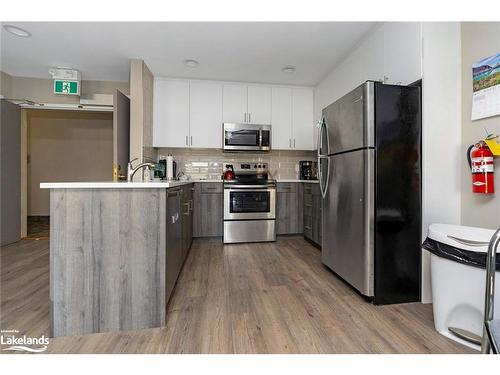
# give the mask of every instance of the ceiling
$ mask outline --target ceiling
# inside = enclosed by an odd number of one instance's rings
[[[161,76],[284,84],[315,85],[374,27],[376,22],[254,22],[250,23],[234,22],[102,22],[61,23],[49,22],[11,22],[16,26],[26,29],[33,35],[29,38],[17,37],[1,29],[2,70],[11,75],[45,78],[49,78],[48,69],[52,67],[70,67],[81,70],[83,80],[127,81],[129,72],[128,60],[132,58],[143,58],[155,76]],[[196,59],[199,63],[198,68],[189,68],[182,63],[186,59]],[[296,66],[296,71],[290,74],[280,71],[286,65]]]

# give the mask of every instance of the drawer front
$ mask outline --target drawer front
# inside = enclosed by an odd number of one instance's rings
[[[277,192],[280,193],[287,193],[285,192],[296,193],[297,191],[297,184],[299,183],[287,182],[279,182],[277,185]]]
[[[222,183],[201,183],[201,192],[204,193],[222,193],[223,191],[223,187]]]
[[[304,194],[304,208],[307,207],[311,207],[312,205],[313,198],[312,194]]]
[[[314,196],[318,196],[322,194],[321,193],[320,188],[318,183],[314,183],[316,184],[308,184],[311,185],[311,189],[312,193]]]
[[[303,190],[304,188],[304,194],[312,194],[312,189],[313,191],[312,186],[313,188],[312,184],[308,183],[304,183]]]

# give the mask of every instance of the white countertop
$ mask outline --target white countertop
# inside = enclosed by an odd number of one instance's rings
[[[204,180],[194,179],[196,180],[177,181],[165,182],[167,181],[153,182],[111,182],[113,181],[105,182],[54,182],[40,183],[40,188],[45,189],[95,189],[104,188],[111,189],[134,188],[171,188],[191,183],[220,183],[224,181],[220,180]],[[302,182],[307,183],[318,183],[317,180],[280,179],[279,179],[277,182],[293,182],[298,183]]]
[[[44,183],[40,183],[40,188],[45,189],[49,189],[53,188],[58,189],[96,189],[103,188],[112,189],[135,188],[171,188],[195,182],[195,180],[186,180],[188,181],[154,182],[81,182],[62,182]]]

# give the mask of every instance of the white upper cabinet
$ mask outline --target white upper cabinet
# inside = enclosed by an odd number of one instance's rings
[[[272,87],[272,117],[271,121],[272,127],[272,148],[284,150],[290,149],[299,150],[311,150],[315,148],[314,137],[314,127],[313,112],[314,108],[313,101],[313,89],[305,88],[288,88]]]
[[[292,148],[292,89],[290,88],[272,87],[272,116],[271,120],[272,128],[272,140],[271,149],[288,149]]]
[[[248,96],[247,99],[248,104],[247,117],[247,122],[255,124],[271,124],[271,88],[263,86],[248,86],[247,91]]]
[[[307,150],[311,150],[315,149],[313,139],[314,129],[313,110],[314,112],[313,103],[313,90],[308,88],[300,89],[295,87],[292,91],[292,120],[293,140],[292,145],[294,149]]]
[[[231,84],[223,84],[223,122],[228,123],[241,123],[248,122],[247,119],[248,114],[247,111],[247,85]]]
[[[189,82],[172,80],[160,79],[156,78],[154,84],[153,123],[153,147],[187,147],[189,139]]]
[[[384,33],[384,67],[386,79],[386,83],[407,85],[416,81],[422,77],[421,70],[422,51],[421,23],[417,22],[389,22],[384,25],[383,31]]]
[[[200,148],[222,148],[222,122],[223,103],[222,84],[215,83],[191,82],[190,85],[190,135],[189,142],[191,147]]]
[[[313,88],[285,87],[241,84],[210,81],[156,78],[154,89],[153,147],[162,147],[222,148],[222,123],[272,124],[272,134],[271,149],[314,150],[313,97]]]

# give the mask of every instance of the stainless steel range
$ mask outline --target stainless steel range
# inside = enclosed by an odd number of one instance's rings
[[[224,180],[224,243],[259,242],[276,241],[275,221],[276,217],[276,181],[268,178],[268,163],[232,163],[235,174],[235,180]]]

